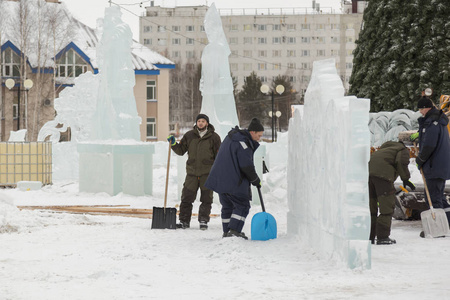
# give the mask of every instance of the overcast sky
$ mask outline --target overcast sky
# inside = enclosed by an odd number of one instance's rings
[[[217,8],[269,8],[292,7],[312,7],[312,0],[252,0],[248,1],[238,0],[217,0],[213,1],[209,0],[154,0],[154,6],[161,6],[169,7],[180,6],[203,5],[210,5],[214,2]],[[60,0],[65,3],[73,15],[79,20],[91,27],[95,28],[97,18],[104,18],[104,9],[110,5],[108,0]],[[133,38],[138,41],[139,27],[139,18],[145,11],[145,7],[150,5],[150,1],[128,0],[114,0],[111,2],[123,5],[122,14],[122,20],[129,24],[133,32]],[[316,3],[320,3],[321,8],[331,7],[339,11],[341,0],[316,0]],[[142,2],[142,7],[139,6]]]

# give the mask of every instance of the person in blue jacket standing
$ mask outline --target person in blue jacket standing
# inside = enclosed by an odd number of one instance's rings
[[[434,107],[433,102],[429,98],[424,96],[418,102],[418,108],[423,117],[418,118],[419,126],[418,133],[411,135],[411,140],[416,141],[418,137],[419,149],[419,153],[416,159],[417,167],[422,170],[424,176],[429,190],[432,204],[434,208],[443,208],[446,214],[450,225],[450,207],[444,195],[444,192],[446,180],[450,179],[450,141],[449,134],[447,127],[449,120],[443,111]],[[424,237],[423,230],[419,236]]]
[[[242,231],[245,221],[250,209],[251,193],[250,184],[261,188],[261,181],[256,172],[253,159],[254,153],[259,146],[258,142],[262,136],[264,128],[257,118],[253,118],[248,128],[242,130],[237,126],[229,131],[222,143],[209,175],[205,184],[206,187],[218,193],[220,202],[222,206],[221,213],[223,232],[223,237],[231,237],[235,236],[248,239]]]

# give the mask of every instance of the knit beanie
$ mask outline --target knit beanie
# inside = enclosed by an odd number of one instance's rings
[[[427,97],[422,97],[418,102],[418,109],[425,108],[432,108],[433,106],[433,102]]]
[[[199,114],[196,118],[196,122],[200,119],[205,119],[209,125],[209,117],[207,115],[203,114]]]
[[[264,131],[264,127],[263,126],[259,120],[260,119],[254,118],[251,121],[249,126],[248,127],[248,131],[255,131],[257,132]]]

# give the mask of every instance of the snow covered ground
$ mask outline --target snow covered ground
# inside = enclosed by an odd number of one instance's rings
[[[78,193],[78,183],[74,181],[57,182],[38,191],[0,190],[0,299],[196,299],[434,299],[450,299],[450,238],[432,239],[420,239],[421,221],[394,221],[392,235],[398,244],[390,246],[372,246],[372,270],[351,270],[318,257],[301,237],[286,235],[286,219],[287,207],[285,183],[265,191],[266,209],[277,219],[279,235],[275,241],[247,241],[237,238],[222,238],[220,218],[211,218],[209,231],[200,231],[195,216],[188,230],[150,230],[151,220],[124,217],[58,213],[24,210],[20,211],[13,205],[128,205],[139,208],[162,207],[164,198],[165,168],[162,164],[154,170],[154,194],[150,197],[135,197],[122,194],[112,197],[105,194]],[[168,207],[174,207],[178,204],[176,186],[176,160],[172,161],[169,180]],[[271,172],[265,175],[263,185],[275,178],[280,182],[285,182],[285,168],[270,168]],[[250,235],[250,218],[260,210],[260,206],[253,206],[243,231]],[[212,213],[220,214],[220,206],[216,197]],[[197,201],[193,212],[199,208]]]

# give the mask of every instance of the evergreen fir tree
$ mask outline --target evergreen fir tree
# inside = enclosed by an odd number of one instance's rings
[[[350,81],[351,87],[349,93],[362,98],[371,98],[371,111],[392,110],[403,108],[415,109],[418,99],[425,88],[430,87],[435,91],[433,100],[437,103],[440,95],[450,93],[449,71],[450,63],[450,24],[448,20],[450,13],[450,7],[447,0],[413,0],[409,1],[395,0],[370,0],[364,13],[362,30],[356,43],[357,47],[354,52],[354,66]]]

